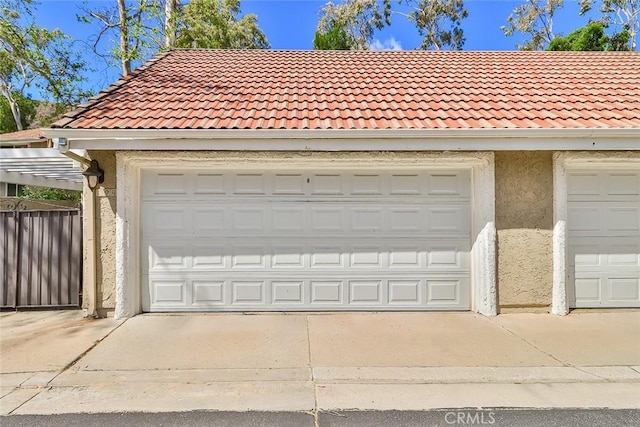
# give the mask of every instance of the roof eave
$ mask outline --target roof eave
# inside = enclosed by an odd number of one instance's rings
[[[98,150],[203,150],[291,151],[366,151],[389,150],[393,151],[434,150],[466,151],[497,150],[640,150],[640,128],[535,128],[479,129],[330,129],[323,130],[305,129],[74,129],[44,129],[44,135],[55,140],[63,137],[68,143],[67,148]]]

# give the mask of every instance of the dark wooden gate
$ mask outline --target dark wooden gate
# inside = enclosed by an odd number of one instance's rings
[[[81,302],[82,260],[82,218],[80,209],[62,210],[0,211],[0,280],[1,284],[0,308],[45,307],[78,307]]]

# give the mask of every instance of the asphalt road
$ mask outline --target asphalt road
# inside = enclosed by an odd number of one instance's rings
[[[313,414],[296,412],[204,412],[200,411],[179,413],[131,413],[44,415],[40,416],[26,415],[19,415],[0,417],[0,426],[5,427],[50,427],[54,426],[77,427],[125,427],[129,426],[144,427],[194,427],[198,426],[217,427],[315,427],[394,427],[487,426],[510,427],[607,427],[640,426],[640,409],[628,410],[588,409],[544,409],[534,410],[504,409],[488,409],[417,411],[356,411],[324,412],[318,413],[317,422]]]

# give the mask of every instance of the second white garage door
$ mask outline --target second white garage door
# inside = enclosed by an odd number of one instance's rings
[[[569,296],[570,307],[582,308],[613,307],[640,307],[640,170],[577,170],[568,172],[568,228],[569,258],[568,262]]]
[[[155,170],[143,172],[142,217],[143,253],[142,290],[144,311],[313,310],[426,310],[432,309],[469,310],[470,288],[470,175],[468,171],[378,170],[194,171]]]

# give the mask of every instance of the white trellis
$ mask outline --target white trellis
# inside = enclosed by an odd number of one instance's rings
[[[55,148],[2,148],[0,152],[0,182],[73,190],[82,190],[82,174],[78,163],[63,155]]]

